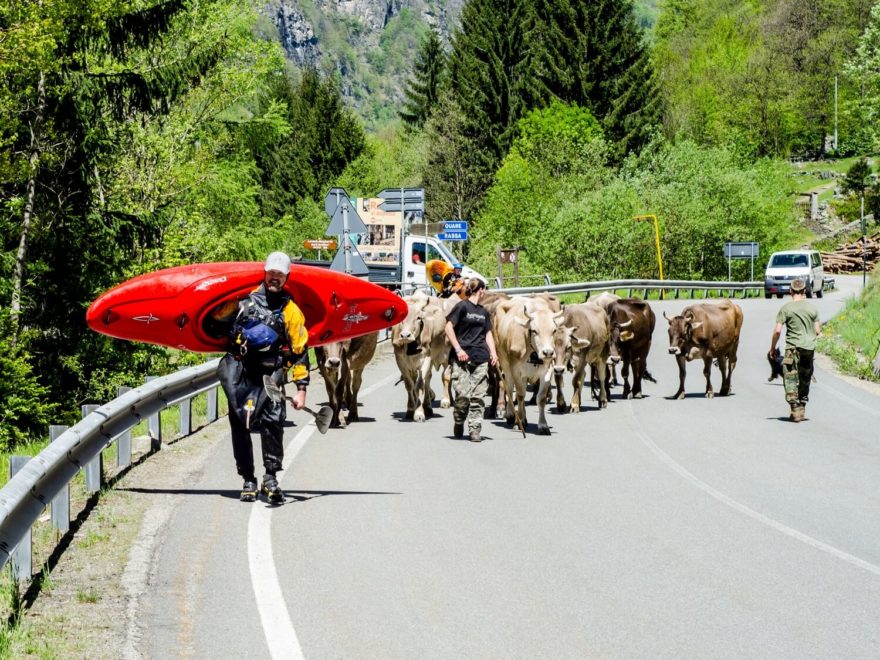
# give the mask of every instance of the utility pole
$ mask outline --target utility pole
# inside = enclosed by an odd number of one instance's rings
[[[833,148],[836,152],[838,148],[838,76],[835,74],[834,83],[834,125]]]

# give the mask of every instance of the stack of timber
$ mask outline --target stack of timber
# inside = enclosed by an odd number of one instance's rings
[[[863,242],[861,238],[856,241],[840,246],[833,252],[821,252],[824,270],[831,273],[838,273],[861,272],[863,267]],[[864,253],[868,271],[872,270],[880,259],[880,231],[866,238],[864,244]]]

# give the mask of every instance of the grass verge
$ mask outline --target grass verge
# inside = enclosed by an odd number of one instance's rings
[[[880,272],[875,271],[871,275],[867,285],[859,297],[850,299],[843,310],[825,325],[818,346],[819,350],[831,357],[842,372],[866,380],[880,382],[880,375],[874,373],[872,363],[880,345]]]

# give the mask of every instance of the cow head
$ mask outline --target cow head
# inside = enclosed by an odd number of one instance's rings
[[[429,298],[423,294],[416,294],[406,298],[408,312],[405,318],[399,323],[392,328],[392,344],[397,347],[403,347],[413,342],[417,343],[424,327],[425,316],[429,302]]]
[[[669,329],[668,329],[670,345],[668,350],[670,354],[681,355],[687,352],[686,348],[692,341],[692,333],[702,325],[702,322],[694,321],[694,317],[690,314],[668,317],[664,311],[663,315],[669,324]]]
[[[519,317],[518,321],[529,331],[529,341],[533,350],[541,361],[547,362],[556,356],[555,342],[557,331],[562,327],[564,312],[552,312],[547,306],[539,306],[533,307],[525,306],[526,318]]]
[[[621,345],[634,339],[634,333],[632,329],[633,321],[625,312],[619,311],[612,315],[610,322],[610,331],[609,346],[610,344],[609,359],[614,363],[619,362],[621,358],[620,351]]]
[[[568,326],[561,326],[554,334],[554,347],[553,368],[556,373],[561,375],[567,368],[571,369],[571,360],[574,349],[578,351],[584,340],[581,340],[574,336],[576,329]],[[590,341],[586,341],[587,347]]]
[[[335,342],[328,344],[322,346],[322,356],[323,360],[322,365],[326,372],[334,372],[338,371],[346,354],[350,350],[351,339],[340,342]]]

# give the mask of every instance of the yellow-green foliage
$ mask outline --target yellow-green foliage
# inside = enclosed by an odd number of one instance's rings
[[[879,380],[872,372],[872,362],[880,344],[880,273],[875,272],[868,281],[868,285],[859,297],[851,299],[840,314],[826,324],[819,345],[821,351],[830,355],[844,372],[866,379]]]

